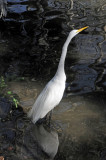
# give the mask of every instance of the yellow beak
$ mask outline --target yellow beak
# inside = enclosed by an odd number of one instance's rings
[[[77,30],[78,33],[84,30],[90,26],[85,26],[87,27],[84,27],[80,29]]]

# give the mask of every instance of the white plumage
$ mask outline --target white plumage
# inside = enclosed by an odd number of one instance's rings
[[[62,99],[65,87],[65,74],[64,76],[64,80],[62,81],[61,82],[58,78],[57,80],[58,77],[56,77],[52,78],[52,79],[45,87],[41,93],[38,97],[35,103],[32,108],[28,114],[28,116],[32,118],[33,123],[37,123],[35,122],[41,118],[45,117],[46,114],[56,106],[58,105],[61,100]],[[54,101],[54,97],[55,95],[55,99]]]
[[[64,45],[62,50],[62,54],[60,60],[57,71],[55,75],[47,84],[43,90],[38,97],[33,106],[31,110],[29,111],[28,116],[29,117],[32,119],[33,123],[35,123],[40,119],[45,117],[48,112],[52,110],[52,109],[58,105],[61,100],[62,99],[65,88],[66,74],[65,76],[64,65],[65,59],[67,51],[68,46],[72,38],[80,32],[89,27],[85,27],[78,30],[73,30],[70,32],[68,37]]]

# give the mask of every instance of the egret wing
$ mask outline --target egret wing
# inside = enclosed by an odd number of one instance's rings
[[[53,85],[52,85],[48,83],[38,97],[35,102],[31,110],[29,111],[28,116],[29,117],[31,117],[34,124],[35,123],[36,123],[37,120],[44,117],[42,117],[46,111],[50,108],[51,101],[52,99]]]

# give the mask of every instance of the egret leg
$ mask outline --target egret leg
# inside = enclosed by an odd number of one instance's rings
[[[53,110],[51,110],[49,114],[49,123],[48,124],[50,128],[51,121]]]
[[[50,128],[51,119],[53,111],[52,109],[47,117],[47,115],[43,118],[38,120],[37,123],[39,125],[43,123],[43,124],[47,124]],[[48,124],[47,122],[48,120]]]
[[[46,123],[47,119],[47,116],[46,116],[43,118],[38,120],[37,123],[38,124]]]

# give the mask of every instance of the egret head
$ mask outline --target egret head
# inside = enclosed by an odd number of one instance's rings
[[[82,28],[81,28],[77,30],[75,29],[70,32],[70,36],[73,37],[77,35],[79,33],[89,27],[87,26]]]

